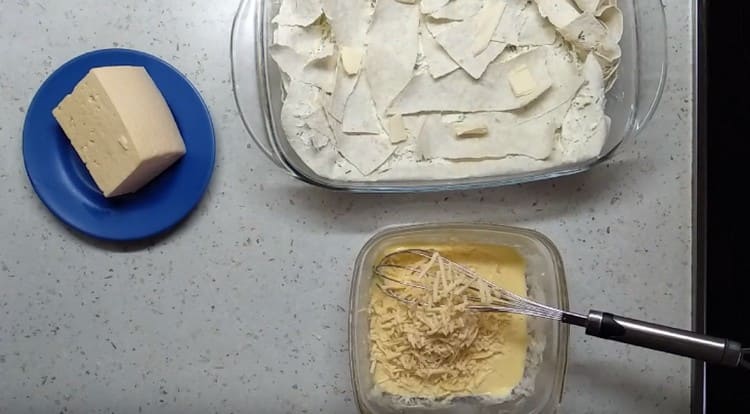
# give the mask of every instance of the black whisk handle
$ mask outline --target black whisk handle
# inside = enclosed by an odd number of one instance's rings
[[[741,344],[734,341],[708,336],[685,330],[678,329],[623,317],[599,311],[591,311],[588,315],[588,320],[586,324],[586,333],[589,335],[686,357],[714,364],[732,367],[740,367],[743,362],[743,350]]]

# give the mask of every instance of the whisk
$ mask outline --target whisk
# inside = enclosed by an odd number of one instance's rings
[[[481,277],[468,267],[444,258],[434,251],[421,249],[404,249],[388,254],[375,266],[374,273],[381,278],[395,283],[399,286],[429,291],[431,287],[421,280],[429,281],[436,277],[434,266],[418,267],[401,263],[413,263],[414,259],[431,261],[436,258],[458,275],[467,281],[463,296],[469,304],[465,307],[468,311],[509,313],[557,321],[585,328],[588,335],[669,353],[724,366],[750,368],[750,348],[743,348],[739,342],[714,337],[619,316],[610,313],[592,310],[586,315],[559,309],[542,304],[513,293]],[[393,289],[378,283],[378,285],[385,294],[403,303],[415,305],[424,305],[411,298],[406,296],[403,289]],[[421,278],[408,280],[398,276],[393,270],[406,270],[405,275],[420,274]],[[483,294],[482,290],[490,292],[489,299]]]

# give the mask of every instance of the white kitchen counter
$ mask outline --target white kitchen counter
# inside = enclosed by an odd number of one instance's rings
[[[53,1],[0,0],[0,370],[0,413],[51,412],[159,412],[348,413],[356,410],[350,385],[347,340],[347,306],[351,270],[357,250],[373,232],[386,225],[428,221],[480,221],[530,227],[546,233],[557,244],[566,260],[572,307],[581,311],[596,308],[682,327],[690,327],[691,251],[692,90],[692,0],[667,0],[670,72],[666,91],[657,115],[638,140],[630,141],[613,161],[586,174],[552,181],[500,189],[414,196],[365,196],[326,192],[294,181],[267,161],[244,131],[232,97],[228,39],[237,1]],[[25,173],[21,153],[21,134],[26,108],[39,85],[57,66],[85,51],[113,46],[135,48],[159,55],[186,73],[204,95],[214,118],[218,142],[217,165],[210,191],[195,213],[173,233],[152,242],[123,245],[101,243],[75,234],[53,217],[34,194]],[[562,413],[684,413],[689,407],[689,361],[586,337],[574,328]]]

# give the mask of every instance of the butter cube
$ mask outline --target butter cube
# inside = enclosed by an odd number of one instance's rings
[[[359,48],[346,47],[342,47],[341,54],[341,58],[344,70],[349,75],[354,75],[358,73],[360,69],[362,60],[364,55],[363,49]]]
[[[486,124],[480,122],[474,121],[461,121],[453,124],[454,130],[457,137],[462,138],[472,138],[486,136],[489,132]]]
[[[408,136],[405,126],[404,120],[402,115],[398,114],[393,116],[388,120],[389,130],[389,137],[392,144],[397,144],[406,141]]]
[[[77,84],[72,93],[66,96],[53,111],[54,116],[105,197],[112,197],[135,192],[159,175],[185,154],[186,148],[175,121],[164,98],[144,67],[125,66],[95,67]]]
[[[514,94],[518,97],[527,95],[535,91],[538,85],[529,69],[526,65],[520,65],[519,67],[509,73],[509,81]]]

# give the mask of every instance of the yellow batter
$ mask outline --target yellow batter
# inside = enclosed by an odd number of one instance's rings
[[[462,350],[456,350],[456,354],[471,360],[475,367],[459,374],[452,372],[425,381],[424,374],[418,375],[393,362],[412,352],[430,352],[415,346],[402,345],[408,341],[401,341],[398,355],[383,350],[384,335],[394,335],[394,323],[409,324],[415,321],[399,318],[383,318],[383,314],[389,311],[393,313],[395,307],[410,307],[388,296],[377,287],[373,285],[370,307],[370,327],[371,349],[371,370],[377,390],[404,397],[433,398],[451,398],[474,395],[501,398],[508,396],[523,378],[528,342],[527,327],[525,317],[507,314],[469,312],[465,317],[478,319],[480,326],[476,343],[481,343],[481,336],[486,336],[485,341],[493,345],[487,349],[476,349],[476,344]],[[410,248],[436,250],[444,257],[473,269],[480,276],[518,295],[526,296],[527,290],[524,259],[512,248],[494,245],[475,244],[471,245],[439,245],[399,246],[384,253],[384,257],[393,251]],[[408,332],[410,327],[400,326],[395,330]],[[429,367],[437,372],[447,367]],[[443,365],[451,366],[451,362]]]

